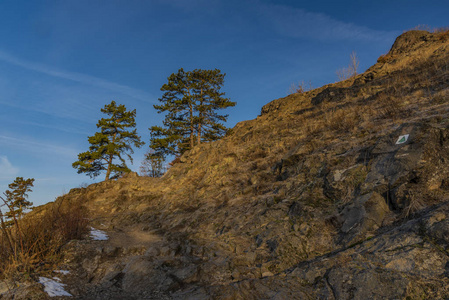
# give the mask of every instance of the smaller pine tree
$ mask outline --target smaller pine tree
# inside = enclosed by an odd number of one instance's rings
[[[94,136],[87,137],[90,145],[89,151],[78,154],[78,160],[72,164],[73,168],[78,169],[78,173],[85,173],[91,177],[97,177],[102,171],[106,171],[105,180],[119,177],[122,173],[127,173],[131,171],[127,166],[125,160],[122,156],[125,155],[132,162],[132,158],[130,154],[134,153],[132,146],[139,148],[145,143],[140,140],[135,128],[136,124],[135,120],[136,110],[131,111],[127,111],[125,105],[116,105],[115,100],[100,110],[111,117],[98,120],[97,128],[100,128],[100,132],[96,132]],[[119,163],[114,163],[115,158],[119,160]]]
[[[28,192],[32,192],[31,187],[33,188],[34,178],[30,178],[25,180],[23,177],[16,177],[13,183],[9,184],[8,186],[10,190],[5,191],[4,196],[5,194],[6,199],[2,199],[7,207],[9,211],[4,214],[7,220],[6,225],[9,226],[13,224],[18,219],[20,219],[23,214],[25,209],[32,207],[33,203],[27,200],[28,196]]]

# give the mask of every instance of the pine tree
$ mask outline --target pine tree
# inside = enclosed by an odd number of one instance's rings
[[[125,155],[132,162],[132,158],[130,154],[134,153],[132,146],[139,148],[144,144],[140,139],[135,128],[136,124],[135,120],[136,110],[131,111],[127,111],[124,105],[116,105],[114,100],[100,111],[111,117],[103,118],[99,120],[96,126],[100,128],[100,132],[96,132],[95,135],[88,137],[88,141],[91,145],[89,151],[78,154],[78,160],[71,165],[78,170],[78,173],[86,173],[91,177],[97,177],[102,171],[106,171],[105,180],[112,178],[116,178],[123,174],[131,171],[126,164],[125,159],[121,156]],[[114,159],[118,159],[120,163],[114,163]]]
[[[4,203],[8,208],[9,211],[4,214],[9,221],[5,224],[9,225],[13,224],[18,219],[20,219],[23,214],[25,209],[32,207],[33,203],[27,200],[28,196],[28,192],[32,192],[31,187],[33,188],[34,178],[30,178],[25,180],[23,177],[16,177],[13,183],[9,184],[8,186],[10,190],[6,190],[4,194],[7,199],[2,199]]]
[[[224,97],[225,93],[219,91],[223,85],[225,74],[222,74],[220,70],[205,70],[197,69],[185,72],[181,67],[178,72],[173,74],[168,77],[168,82],[161,87],[161,91],[165,91],[163,95],[159,100],[162,104],[154,106],[158,113],[166,113],[162,126],[153,126],[150,128],[151,136],[151,142],[150,147],[159,155],[173,155],[178,156],[197,145],[203,142],[217,140],[224,136],[228,130],[221,122],[226,122],[228,115],[221,115],[216,111],[234,106],[237,104]]]

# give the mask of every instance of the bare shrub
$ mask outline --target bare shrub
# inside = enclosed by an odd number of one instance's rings
[[[445,33],[449,32],[449,27],[437,27],[439,28],[435,28],[431,31],[434,33]]]
[[[431,32],[432,30],[430,26],[426,24],[418,24],[418,25],[411,29],[411,30],[415,30],[426,31]],[[407,31],[409,31],[408,29]]]
[[[442,28],[436,29],[438,30],[434,33],[436,33],[439,39],[439,40],[444,41],[448,40],[449,38],[449,28],[445,27],[446,28]]]
[[[161,177],[167,170],[167,169],[164,165],[165,160],[163,156],[155,153],[156,152],[152,149],[146,153],[144,159],[141,164],[140,169],[140,176],[155,177]]]
[[[354,77],[358,74],[359,60],[356,54],[357,53],[353,51],[350,56],[350,60],[349,64],[347,68],[342,68],[337,70],[336,73],[339,81],[341,81]]]
[[[352,77],[357,75],[358,73],[359,64],[359,60],[355,52],[353,51],[350,56],[350,62],[348,67],[352,75]]]
[[[447,32],[449,29],[449,27],[438,27],[432,28],[427,24],[420,24],[411,29],[412,30],[417,30],[426,31],[432,33],[438,33]]]
[[[289,89],[289,90],[288,94],[292,94],[297,93],[301,94],[311,90],[313,89],[312,85],[310,81],[307,84],[305,81],[301,81],[296,84],[292,83]]]
[[[416,30],[427,31],[427,32],[436,34],[438,38],[442,41],[449,39],[449,27],[443,27],[431,28],[429,25],[425,24],[420,24],[411,29],[412,30]]]
[[[338,80],[339,81],[343,81],[350,78],[351,76],[349,71],[350,70],[346,68],[342,68],[338,70],[337,69],[336,73]]]

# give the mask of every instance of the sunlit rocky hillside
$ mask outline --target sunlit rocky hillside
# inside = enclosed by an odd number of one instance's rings
[[[103,232],[108,238],[95,239],[87,233],[82,240],[73,240],[60,249],[61,259],[45,276],[58,276],[65,285],[65,291],[77,299],[434,299],[449,299],[449,32],[410,31],[399,36],[388,53],[379,57],[378,62],[365,72],[350,79],[272,101],[264,106],[256,119],[238,123],[226,137],[217,142],[205,143],[188,152],[161,178],[147,178],[131,174],[123,178],[74,189],[54,202],[35,209],[35,215],[58,205],[82,204],[88,210],[89,226]],[[48,296],[34,274],[26,283],[0,296],[3,300],[21,296],[31,299],[44,299]],[[69,271],[58,274],[54,270]]]

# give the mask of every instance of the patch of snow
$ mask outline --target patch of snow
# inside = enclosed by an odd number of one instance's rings
[[[100,241],[107,240],[109,239],[108,235],[103,231],[96,229],[92,227],[91,226],[90,236],[93,240],[97,240]]]
[[[62,275],[67,275],[71,272],[70,271],[66,270],[54,270],[54,272],[64,274]]]
[[[44,286],[44,290],[50,297],[63,296],[72,296],[72,295],[64,290],[64,288],[65,284],[56,281],[45,277],[39,277],[39,283],[40,283]],[[60,281],[60,279],[55,277],[53,277],[59,281]]]

